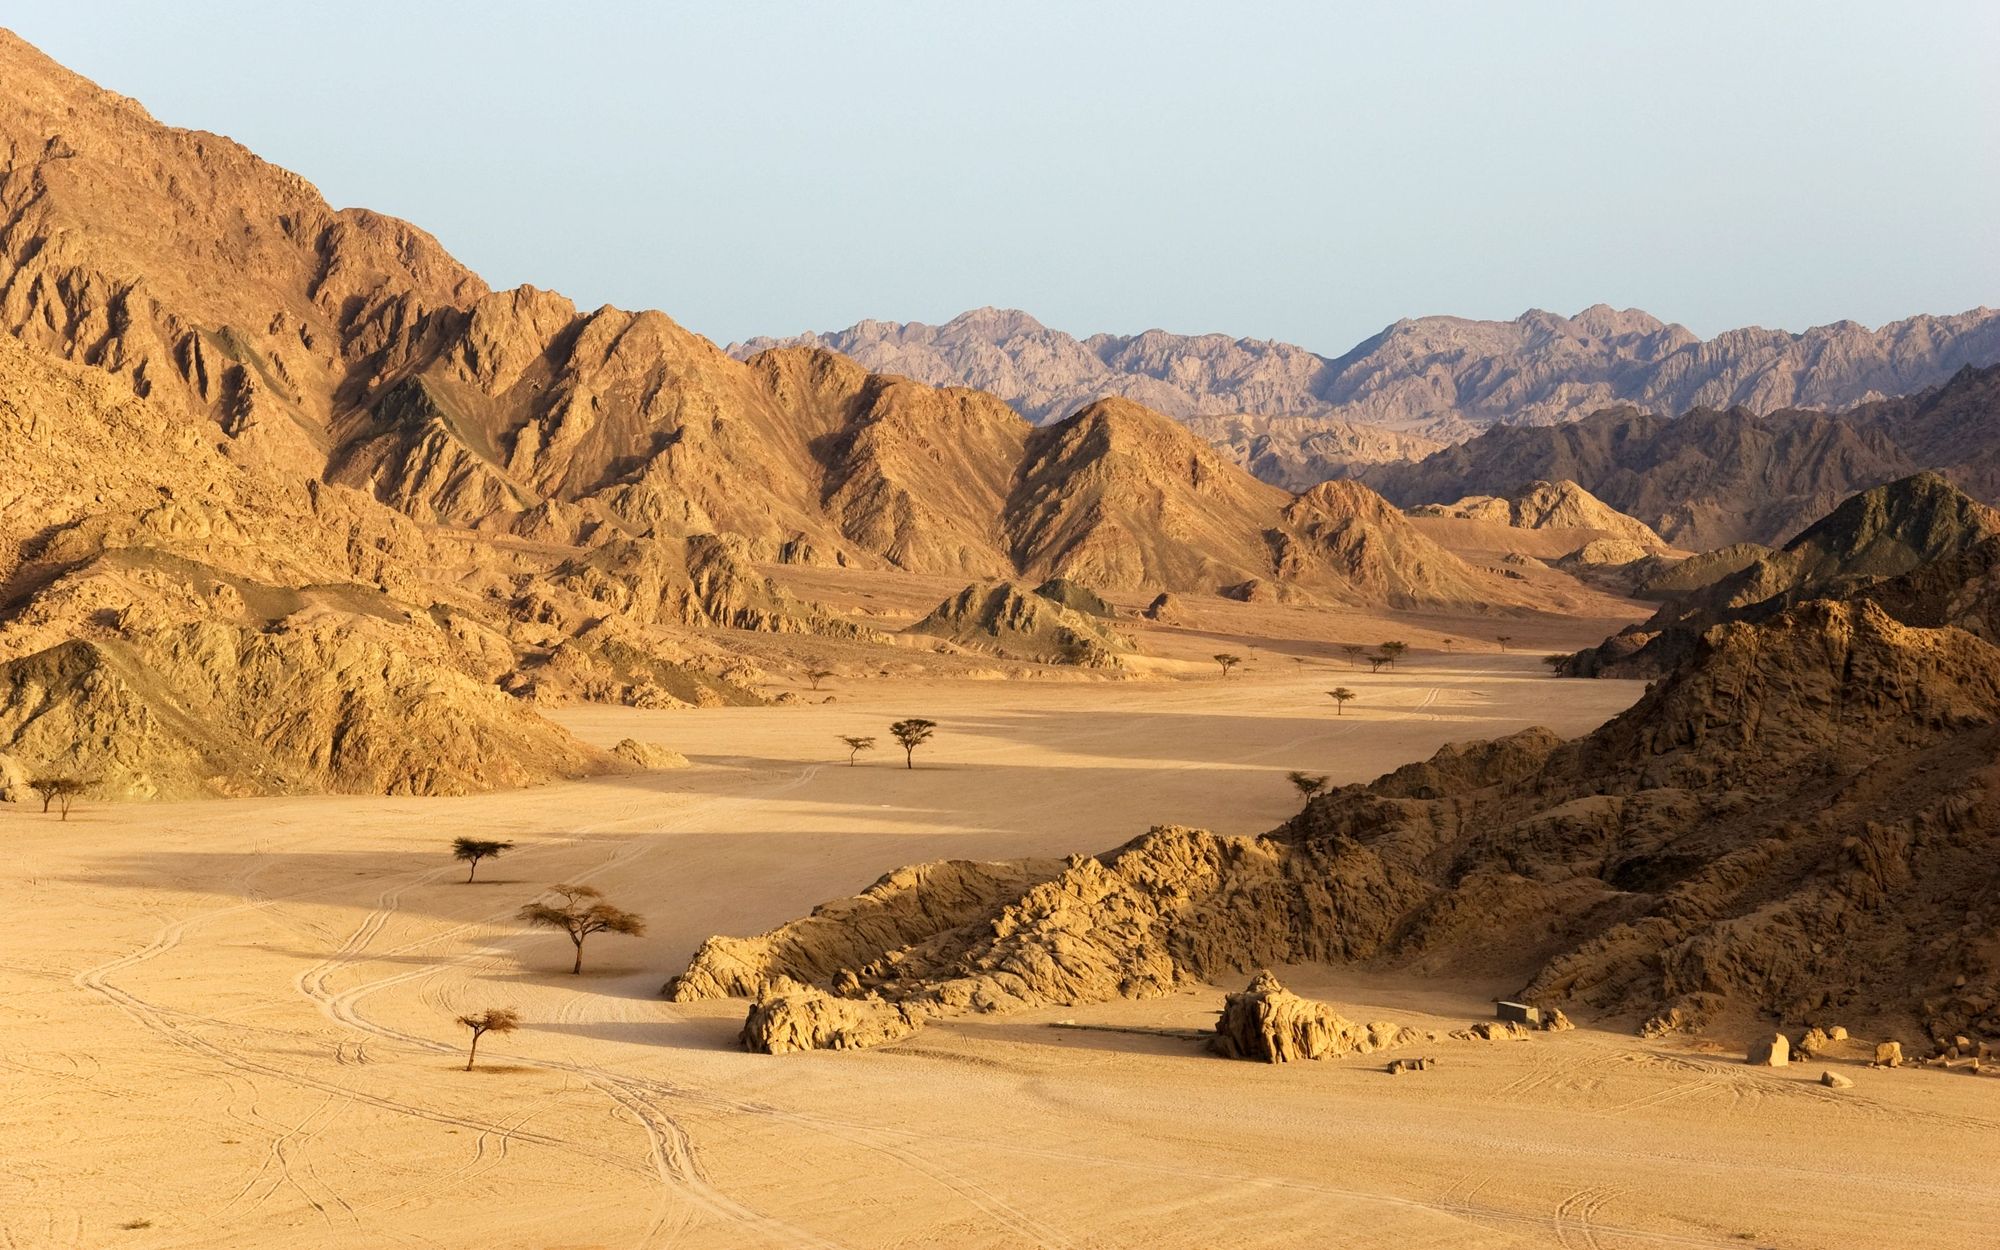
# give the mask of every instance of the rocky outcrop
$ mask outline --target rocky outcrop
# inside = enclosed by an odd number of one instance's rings
[[[1032,662],[1092,668],[1121,668],[1121,656],[1135,651],[1133,644],[1099,617],[1073,610],[1054,598],[1007,583],[970,586],[940,604],[905,632],[942,638],[973,649]]]
[[[676,1001],[754,995],[777,977],[822,984],[838,981],[849,985],[886,952],[921,945],[993,911],[999,902],[1055,875],[1062,867],[1056,860],[992,863],[952,860],[907,867],[885,875],[857,897],[823,905],[808,916],[751,939],[712,937],[702,944],[686,970],[663,988],[667,997]]]
[[[858,1049],[901,1039],[915,1031],[921,1022],[893,1005],[878,1000],[845,998],[780,978],[766,985],[751,1007],[738,1039],[743,1048],[754,1053],[777,1055],[801,1051]]]
[[[1358,1024],[1341,1015],[1331,1005],[1302,997],[1286,989],[1270,971],[1261,971],[1244,991],[1227,995],[1209,1048],[1222,1057],[1275,1063],[1333,1058],[1397,1046],[1422,1036],[1390,1023]]]

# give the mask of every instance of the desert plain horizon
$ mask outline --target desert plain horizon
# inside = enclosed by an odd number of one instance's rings
[[[1636,309],[1403,319],[1342,357],[1228,335],[1065,335],[1011,309],[718,346],[656,311],[582,310],[549,289],[493,290],[415,224],[326,204],[309,182],[221,136],[171,127],[2,30],[0,39],[0,1042],[0,1243],[3,1247],[1198,1247],[1349,1243],[1506,1248],[1986,1246],[2000,1208],[2000,312],[1699,336]]]

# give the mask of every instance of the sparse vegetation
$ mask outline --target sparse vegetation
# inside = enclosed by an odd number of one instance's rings
[[[1379,653],[1385,657],[1387,662],[1393,666],[1409,648],[1407,642],[1391,640],[1381,643],[1378,648]]]
[[[906,752],[906,768],[913,769],[914,749],[930,740],[936,728],[936,722],[922,718],[907,718],[893,724],[890,731]]]
[[[491,1008],[479,1013],[458,1016],[457,1023],[471,1030],[471,1040],[465,1070],[472,1071],[480,1039],[488,1032],[503,1034],[517,1030],[521,1022],[518,1013],[512,1008]]]
[[[1496,639],[1503,653],[1507,651],[1509,643],[1514,640],[1512,635],[1499,635]]]
[[[78,778],[66,775],[50,775],[33,778],[27,784],[42,801],[42,813],[47,814],[53,805],[59,812],[61,819],[66,820],[75,801],[84,791],[86,783]]]
[[[476,873],[477,863],[486,858],[496,858],[515,846],[512,841],[483,840],[460,836],[453,841],[453,858],[469,863],[469,871],[465,883],[471,883]]]
[[[1232,669],[1242,662],[1242,657],[1228,653],[1218,653],[1212,657],[1220,667],[1222,677],[1226,679]]]
[[[1549,667],[1553,675],[1561,676],[1563,668],[1569,659],[1568,655],[1556,654],[1544,655],[1542,662]]]
[[[523,906],[518,916],[532,926],[558,929],[570,937],[576,951],[572,974],[581,974],[584,941],[593,933],[608,932],[631,936],[642,936],[646,930],[643,918],[602,901],[601,892],[587,885],[560,883],[548,888],[561,898],[560,906],[537,901]]]
[[[1356,697],[1356,692],[1349,688],[1342,686],[1326,692],[1330,698],[1336,702],[1337,715],[1344,715],[1344,704]]]
[[[1326,775],[1310,774],[1297,770],[1287,773],[1287,779],[1298,791],[1303,800],[1309,801],[1325,789],[1330,778]]]
[[[872,736],[841,736],[840,740],[850,749],[850,767],[854,766],[859,753],[863,751],[875,749],[876,739]]]
[[[822,681],[830,678],[836,675],[833,671],[824,669],[811,670],[807,675],[810,682],[810,688],[816,692],[820,690]]]
[[[1392,658],[1381,654],[1371,653],[1365,657],[1371,668],[1371,672],[1379,672],[1382,667],[1393,662]]]
[[[1365,646],[1358,644],[1344,644],[1341,649],[1347,655],[1351,668],[1356,667],[1361,659],[1365,650]]]

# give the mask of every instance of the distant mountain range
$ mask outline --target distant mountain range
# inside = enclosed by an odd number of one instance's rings
[[[2000,313],[1984,307],[1949,316],[1914,316],[1873,330],[1848,320],[1796,333],[1749,327],[1705,339],[1643,312],[1596,305],[1570,318],[1534,309],[1509,322],[1430,316],[1399,321],[1340,356],[1326,357],[1290,343],[1152,331],[1133,336],[1098,334],[1081,339],[1043,325],[1024,312],[989,308],[970,311],[942,325],[864,321],[843,330],[737,343],[728,350],[742,359],[774,346],[820,346],[848,355],[872,371],[901,374],[932,385],[970,386],[995,394],[1037,424],[1056,420],[1105,395],[1122,395],[1179,418],[1241,414],[1327,418],[1453,442],[1498,424],[1548,425],[1572,420],[1620,403],[1669,416],[1697,407],[1763,413],[1788,408],[1842,409],[1939,385],[1963,366],[2000,362]]]

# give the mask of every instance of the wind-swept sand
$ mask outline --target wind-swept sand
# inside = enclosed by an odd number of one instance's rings
[[[1278,1246],[1848,1247],[1985,1245],[2000,1222],[2000,1080],[1843,1066],[1855,1089],[1822,1090],[1819,1064],[1753,1070],[1737,1058],[1587,1029],[1511,1043],[1437,1042],[1435,1070],[1388,1078],[1375,1057],[1279,1067],[1217,1061],[1169,1030],[1208,1027],[1221,992],[937,1025],[877,1052],[759,1058],[733,1048],[743,1004],[668,1005],[655,992],[705,935],[753,932],[917,859],[1098,851],[1165,821],[1258,833],[1295,811],[1286,769],[1362,780],[1450,741],[1544,723],[1569,734],[1595,725],[1637,695],[1631,683],[1552,681],[1532,655],[1424,656],[1397,674],[1265,654],[1230,680],[1101,682],[836,680],[825,705],[653,713],[583,707],[560,718],[601,746],[632,736],[685,752],[694,768],[459,800],[297,799],[82,808],[68,821],[0,808],[0,1220],[7,1247]],[[1484,1016],[1490,985],[1412,984],[1321,969],[1280,970],[1293,989],[1336,1000],[1347,1015],[1447,1030]],[[510,916],[546,882],[587,881],[653,922],[645,939],[593,938],[578,979],[561,936],[523,931]],[[488,1006],[517,1006],[523,1031],[489,1038],[469,1075],[454,1015]],[[469,886],[445,848],[459,833],[520,842]],[[906,772],[885,728],[903,714],[935,717],[940,734]],[[847,768],[840,733],[875,733],[883,746]],[[1361,693],[1342,717],[1321,692],[1335,684]],[[1140,1031],[1050,1028],[1059,1019]]]

